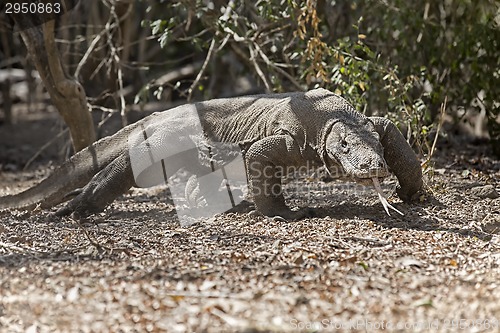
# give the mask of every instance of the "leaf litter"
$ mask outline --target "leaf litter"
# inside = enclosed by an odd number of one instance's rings
[[[302,183],[288,184],[288,202],[293,205],[313,208],[314,217],[286,222],[250,215],[246,211],[221,214],[209,220],[182,228],[177,222],[171,201],[160,189],[134,190],[118,200],[105,212],[84,221],[54,217],[47,211],[35,213],[14,211],[0,216],[0,332],[260,332],[337,331],[347,330],[378,331],[373,325],[390,322],[413,325],[412,331],[427,331],[425,324],[441,324],[435,331],[451,331],[445,327],[458,320],[480,326],[470,326],[470,331],[499,331],[492,326],[500,320],[500,249],[499,232],[494,227],[500,220],[500,199],[490,195],[478,196],[475,187],[490,185],[498,191],[500,187],[498,161],[483,158],[481,168],[476,170],[470,161],[478,151],[455,153],[456,161],[449,161],[451,154],[437,154],[436,169],[441,171],[425,176],[431,195],[416,204],[409,205],[391,198],[405,212],[404,216],[388,216],[373,199],[372,188],[364,192],[340,182],[332,182],[330,191],[312,189],[307,197],[295,194],[294,188]],[[20,178],[6,176],[1,179],[0,194],[5,194]],[[379,196],[384,198],[393,186],[394,179],[375,186]]]

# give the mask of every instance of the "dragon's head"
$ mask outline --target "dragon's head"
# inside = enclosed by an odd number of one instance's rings
[[[331,164],[340,166],[342,170],[332,170],[332,166],[328,168],[331,173],[339,172],[336,176],[349,177],[353,177],[357,182],[372,184],[372,178],[383,178],[389,175],[388,168],[384,158],[384,154],[379,135],[376,131],[372,122],[367,118],[362,118],[357,118],[355,122],[336,121],[331,127],[329,131],[326,135],[325,145],[325,152],[328,158],[334,163]]]

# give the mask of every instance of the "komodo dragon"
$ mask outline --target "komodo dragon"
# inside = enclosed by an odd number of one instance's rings
[[[73,213],[80,217],[101,211],[119,196],[136,185],[130,159],[127,141],[133,131],[146,124],[152,138],[156,136],[158,140],[150,140],[149,145],[169,144],[161,141],[166,131],[180,121],[185,109],[197,111],[204,137],[214,142],[236,143],[241,147],[246,167],[246,174],[256,211],[267,216],[280,216],[286,219],[296,219],[305,217],[307,209],[295,211],[287,207],[282,193],[273,189],[281,187],[280,172],[258,172],[266,168],[271,170],[308,165],[324,167],[335,177],[349,177],[359,181],[373,181],[379,190],[378,180],[388,176],[390,169],[400,182],[396,192],[403,201],[408,202],[415,198],[423,186],[421,167],[415,154],[395,125],[389,120],[379,117],[367,117],[357,112],[346,100],[325,89],[317,89],[306,92],[256,95],[213,100],[184,105],[167,111],[155,113],[122,129],[114,135],[101,139],[73,156],[37,185],[21,193],[0,198],[0,210],[35,207],[48,208],[72,199],[55,214],[63,215]]]

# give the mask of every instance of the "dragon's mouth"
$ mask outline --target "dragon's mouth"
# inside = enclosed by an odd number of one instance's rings
[[[389,172],[388,169],[384,168],[372,168],[374,169],[365,170],[359,171],[361,170],[355,170],[352,174],[355,178],[362,179],[366,179],[379,178],[383,179],[388,176],[389,176]]]
[[[369,179],[375,178],[379,178],[383,179],[390,175],[389,170],[385,166],[385,162],[383,167],[371,167],[369,168],[365,167],[361,167],[357,164],[353,164],[348,158],[344,160],[340,161],[341,170],[343,171],[345,175],[348,175],[353,178],[362,183],[366,181],[368,185],[369,184],[374,185]],[[376,164],[374,163],[368,163],[371,164]]]
[[[376,178],[381,181],[382,181],[391,174],[390,173],[387,167],[376,167],[372,168],[362,169],[354,165],[351,161],[347,159],[343,160],[341,158],[335,159],[329,158],[327,163],[325,165],[326,169],[330,175],[334,178],[345,179],[351,179],[360,184],[368,186],[374,186],[372,179]]]

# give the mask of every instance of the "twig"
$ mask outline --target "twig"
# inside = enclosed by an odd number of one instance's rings
[[[137,253],[125,247],[110,247],[100,244],[96,239],[91,236],[85,227],[81,224],[80,220],[76,220],[70,217],[70,219],[76,223],[83,232],[87,239],[96,249],[101,250],[108,251],[110,255],[111,254],[118,252],[122,252],[130,256],[131,254],[133,255],[137,255]]]
[[[120,20],[117,16],[114,2],[111,6],[110,11],[111,14],[109,19],[105,26],[107,35],[108,36],[107,41],[111,51],[111,58],[115,63],[117,68],[117,72],[119,89],[118,91],[120,103],[120,112],[123,128],[127,125],[125,102],[123,91],[123,73],[121,67],[121,61],[118,55],[118,51],[112,41],[111,26],[111,17],[115,18],[115,22],[120,22]],[[121,41],[121,31],[118,24],[116,25]]]
[[[254,296],[238,296],[233,294],[211,293],[193,293],[181,292],[177,292],[175,293],[169,293],[164,296],[166,296],[174,298],[221,298],[226,299],[247,300],[252,300]]]
[[[211,40],[211,42],[207,55],[203,64],[194,81],[188,90],[188,94],[187,101],[190,102],[191,100],[194,89],[199,83],[213,55],[215,48],[215,43],[216,45],[215,38]]]
[[[226,36],[220,44],[218,48],[217,47],[217,52],[221,51],[225,46],[229,40],[230,40],[231,36],[232,35],[228,34]]]
[[[266,88],[267,92],[271,92],[271,86],[267,79],[265,75],[262,71],[255,58],[255,52],[252,46],[249,45],[250,56],[250,60],[253,65],[254,66],[257,73],[263,82]]]
[[[203,64],[200,62],[191,63],[185,66],[178,68],[163,75],[158,78],[154,79],[147,84],[151,87],[163,86],[171,82],[177,81],[183,78],[193,75],[197,70],[201,70]]]
[[[255,43],[254,46],[255,44],[256,49],[260,56],[268,66],[272,67],[275,70],[284,76],[300,91],[304,91],[304,88],[288,73],[284,70],[275,65],[267,56],[262,50],[259,45]]]
[[[120,106],[120,113],[123,127],[127,126],[127,120],[125,112],[126,112],[126,105],[124,97],[123,82],[123,72],[120,65],[119,64],[119,60],[118,56],[114,55],[116,56],[115,62],[116,60],[118,64],[118,71],[117,69],[118,75],[119,88]]]
[[[349,236],[351,237],[343,237],[343,239],[356,241],[367,242],[375,244],[382,246],[386,246],[386,245],[390,244],[390,243],[382,241],[378,239],[365,238],[353,236]]]
[[[324,237],[331,241],[337,242],[338,243],[344,247],[344,248],[348,248],[352,249],[355,247],[353,246],[347,242],[340,238],[338,238],[331,236]],[[329,244],[332,245],[334,244]]]
[[[105,113],[109,113],[112,114],[118,111],[117,109],[108,108],[101,106],[97,105],[93,105],[89,103],[88,102],[88,107],[93,110],[99,110]]]
[[[103,58],[95,69],[90,76],[89,80],[93,80],[96,75],[98,74],[102,67],[106,64],[107,60],[104,58]]]
[[[69,131],[69,128],[66,128],[45,144],[29,159],[23,168],[23,171],[25,171],[36,158],[46,149],[51,145],[58,139]]]
[[[101,121],[97,124],[97,128],[100,129],[101,129],[104,124],[109,120],[110,120],[116,110],[112,109],[107,109],[111,111],[107,111],[103,110],[108,108],[104,108],[100,110],[104,111],[102,112],[107,112],[105,118],[100,120]]]
[[[212,31],[208,28],[207,28],[194,35],[187,37],[182,37],[175,39],[178,41],[190,41],[196,38],[198,38],[202,36],[204,34],[210,31]]]
[[[2,242],[0,242],[0,247],[26,254],[24,253],[28,252],[32,255],[47,255],[50,253],[46,252],[37,250],[25,247],[22,247],[6,243]]]
[[[110,248],[100,244],[97,240],[91,237],[87,230],[81,223],[79,219],[74,219],[70,217],[70,219],[78,225],[80,229],[86,237],[91,244],[96,248],[100,250],[104,249],[110,251],[112,250]]]
[[[105,31],[102,31],[101,33],[97,35],[91,43],[89,47],[82,58],[78,64],[74,74],[74,75],[77,79],[83,66],[87,61],[90,55],[94,50],[97,44],[100,40]]]
[[[257,39],[262,35],[268,36],[273,34],[287,29],[293,26],[289,23],[284,25],[279,24],[281,23],[276,22],[268,25],[258,30],[254,36],[252,37],[253,41]]]
[[[442,125],[444,121],[444,116],[446,108],[447,100],[447,96],[445,96],[445,99],[442,105],[441,104],[440,120],[438,126],[438,127],[435,138],[434,139],[430,154],[429,159],[431,158],[435,150],[435,148],[440,131],[442,127]]]
[[[444,120],[444,116],[446,109],[447,100],[447,96],[446,95],[444,101],[441,105],[440,114],[440,119],[438,125],[438,127],[436,133],[428,158],[422,163],[421,167],[425,167],[430,161],[435,151],[436,144],[439,136],[440,131],[442,127]]]

